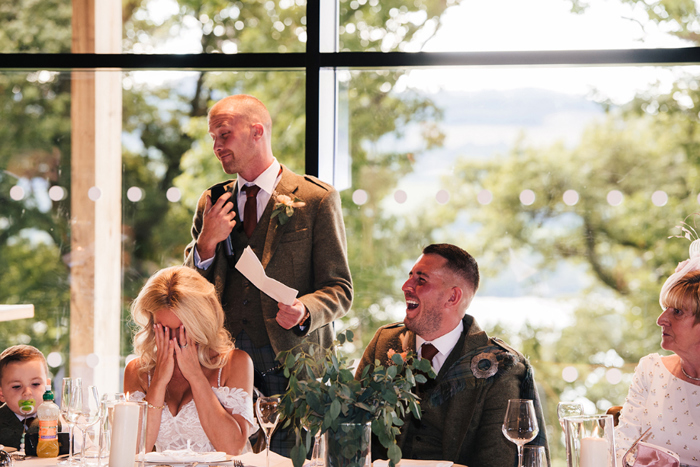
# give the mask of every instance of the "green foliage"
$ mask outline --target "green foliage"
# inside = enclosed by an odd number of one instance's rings
[[[16,0],[0,0],[0,53],[69,53],[71,49],[71,21],[72,9],[71,2],[67,0],[23,0],[20,5]]]
[[[378,361],[364,368],[362,374],[355,378],[348,364],[348,358],[340,354],[339,347],[347,342],[352,342],[354,335],[350,330],[338,335],[333,347],[329,349],[321,349],[312,345],[307,353],[296,348],[280,353],[277,359],[283,363],[285,377],[289,378],[289,385],[281,404],[281,417],[285,419],[285,427],[292,425],[296,434],[298,459],[293,455],[294,467],[300,467],[310,447],[311,440],[317,432],[333,434],[339,432],[342,423],[371,423],[372,430],[383,446],[388,449],[392,466],[400,460],[401,452],[395,441],[405,418],[410,412],[419,419],[421,412],[419,400],[412,391],[417,384],[427,381],[426,376],[436,377],[428,360],[418,360],[414,353],[391,355],[392,365],[384,366]],[[350,439],[344,439],[344,456],[349,459],[362,449]],[[306,442],[302,444],[303,428],[307,430]]]

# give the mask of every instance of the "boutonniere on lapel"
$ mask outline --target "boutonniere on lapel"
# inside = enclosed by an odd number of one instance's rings
[[[294,209],[305,206],[305,202],[297,197],[292,198],[286,195],[279,194],[275,192],[273,195],[275,203],[271,218],[277,217],[280,225],[285,225],[294,214]]]
[[[405,332],[398,337],[401,343],[402,351],[398,354],[402,357],[404,361],[407,360],[407,356],[409,349],[408,341],[409,337],[407,332]],[[392,360],[393,355],[398,353],[393,349],[389,349],[387,353],[388,360]]]

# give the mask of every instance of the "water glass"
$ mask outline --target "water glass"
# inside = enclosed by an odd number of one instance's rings
[[[572,416],[583,415],[583,408],[582,404],[573,402],[559,402],[557,408],[557,413],[560,424],[562,426],[562,430],[564,430],[564,423],[563,419]]]
[[[523,467],[548,467],[545,448],[546,447],[542,446],[529,445],[523,447]]]

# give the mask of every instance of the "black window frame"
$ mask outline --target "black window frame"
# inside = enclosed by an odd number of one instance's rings
[[[319,73],[321,69],[346,69],[429,68],[459,66],[581,66],[648,65],[668,66],[677,65],[700,65],[700,47],[636,49],[529,51],[476,52],[320,52],[320,0],[309,0],[307,4],[307,34],[306,53],[180,54],[32,54],[10,53],[0,54],[0,71],[40,70],[45,69],[60,71],[88,69],[139,70],[155,69],[160,70],[200,70],[217,71],[252,70],[285,70],[304,71],[306,76],[306,88],[305,173],[319,176]]]

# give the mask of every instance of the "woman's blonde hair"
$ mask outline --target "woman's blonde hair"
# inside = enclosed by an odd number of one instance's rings
[[[663,309],[671,307],[692,313],[695,317],[695,324],[700,323],[700,270],[694,270],[685,274],[660,297],[660,302]]]
[[[156,350],[154,326],[154,317],[156,312],[165,309],[172,311],[182,322],[187,333],[198,345],[198,355],[201,366],[211,369],[223,367],[226,363],[228,353],[235,348],[229,332],[224,327],[224,313],[216,295],[214,286],[193,269],[181,266],[177,266],[160,270],[148,280],[131,306],[132,318],[139,328],[134,337],[134,347],[136,354],[140,359],[140,372],[148,372],[156,366]]]

